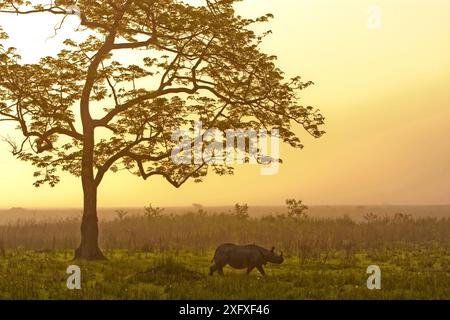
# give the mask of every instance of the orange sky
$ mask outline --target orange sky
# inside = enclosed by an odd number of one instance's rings
[[[300,130],[306,149],[299,151],[283,146],[281,155],[284,160],[280,173],[274,176],[261,176],[258,167],[239,166],[234,177],[208,177],[204,184],[187,183],[181,190],[174,190],[168,183],[156,178],[145,182],[126,173],[107,176],[100,190],[100,206],[142,206],[150,202],[160,206],[189,205],[193,203],[208,205],[224,205],[244,202],[255,205],[282,205],[286,198],[299,198],[310,204],[450,204],[450,198],[450,90],[450,0],[441,0],[247,0],[237,6],[240,14],[252,17],[269,12],[276,14],[270,26],[274,34],[264,43],[264,50],[279,57],[279,65],[290,77],[299,74],[317,84],[304,92],[303,103],[318,106],[327,117],[327,135],[319,140],[313,140]],[[54,189],[46,187],[36,189],[32,187],[32,167],[14,159],[4,143],[0,149],[0,164],[2,179],[0,186],[0,207],[81,207],[81,186],[77,179],[64,175],[62,183]],[[40,15],[19,18],[1,16],[0,21],[12,38],[10,43],[20,49],[26,61],[34,61],[43,55],[56,53],[61,40],[71,34],[70,27],[53,39],[47,39],[52,33],[53,23],[49,17]],[[382,11],[381,30],[368,29],[368,9],[371,4],[377,5]],[[28,28],[17,28],[17,23],[32,25],[34,34],[30,37]],[[8,134],[2,126],[1,135]]]

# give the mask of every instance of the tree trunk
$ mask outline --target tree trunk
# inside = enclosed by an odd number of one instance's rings
[[[94,144],[93,131],[87,133],[83,148],[82,171],[82,180],[84,200],[84,208],[81,227],[81,244],[75,252],[75,259],[94,260],[107,260],[99,248],[98,240],[99,232],[98,228],[97,205],[97,185],[94,178],[93,162],[94,148]]]
[[[94,260],[107,260],[99,248],[98,240],[99,232],[98,228],[97,205],[97,189],[94,185],[93,188],[89,188],[88,190],[84,190],[84,209],[81,227],[81,244],[75,252],[75,259]]]

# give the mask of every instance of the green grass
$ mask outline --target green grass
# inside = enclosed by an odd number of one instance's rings
[[[369,252],[360,252],[349,257],[343,252],[338,252],[324,263],[319,260],[302,262],[296,257],[288,257],[282,266],[266,265],[267,277],[262,277],[255,271],[249,276],[245,276],[243,272],[225,268],[225,278],[207,276],[209,268],[212,252],[195,251],[156,253],[129,252],[125,250],[112,250],[107,253],[109,261],[103,262],[71,262],[72,251],[59,251],[55,253],[38,253],[21,249],[6,251],[6,257],[0,257],[0,299],[212,299],[409,299],[450,299],[450,253],[439,248],[422,250],[418,249],[381,250]],[[366,268],[372,264],[380,265],[382,272],[382,290],[371,291],[366,288]],[[66,268],[73,264],[80,266],[82,271],[82,290],[69,291],[66,286],[67,277]]]

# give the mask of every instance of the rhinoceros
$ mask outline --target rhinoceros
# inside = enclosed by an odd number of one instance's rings
[[[263,266],[269,262],[276,264],[281,264],[284,262],[283,253],[279,255],[275,254],[275,248],[268,250],[256,245],[247,245],[241,246],[233,244],[222,244],[216,249],[214,257],[210,263],[214,263],[210,268],[210,275],[212,276],[216,270],[221,276],[224,276],[223,269],[226,265],[230,265],[232,268],[239,269],[247,269],[247,275],[251,273],[255,267],[262,275],[266,275]]]

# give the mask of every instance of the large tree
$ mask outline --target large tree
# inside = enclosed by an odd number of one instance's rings
[[[106,173],[125,169],[144,179],[160,175],[177,189],[190,179],[199,182],[211,171],[221,175],[233,173],[233,168],[226,164],[176,164],[170,157],[176,144],[171,138],[173,132],[188,125],[192,119],[200,119],[205,130],[211,128],[228,129],[251,128],[257,130],[263,128],[279,130],[279,138],[293,147],[302,148],[302,143],[294,132],[296,123],[314,137],[321,137],[324,118],[315,108],[298,105],[298,93],[313,83],[302,81],[300,77],[286,79],[283,73],[276,65],[276,57],[261,53],[260,44],[267,33],[258,34],[252,30],[253,24],[267,22],[271,14],[255,19],[246,19],[236,15],[233,6],[237,0],[205,0],[204,6],[194,6],[182,1],[171,0],[60,0],[37,5],[30,1],[0,1],[0,14],[24,15],[29,14],[53,14],[61,17],[61,22],[78,7],[80,14],[79,32],[89,34],[81,44],[69,38],[58,56],[43,57],[38,64],[24,64],[15,49],[0,46],[0,122],[14,122],[24,138],[19,141],[8,140],[17,159],[31,162],[37,169],[35,187],[47,183],[54,187],[59,181],[58,173],[62,170],[81,178],[84,197],[84,209],[81,227],[81,243],[75,253],[75,258],[90,259],[104,259],[98,243],[97,191]],[[0,29],[0,42],[9,36]]]

